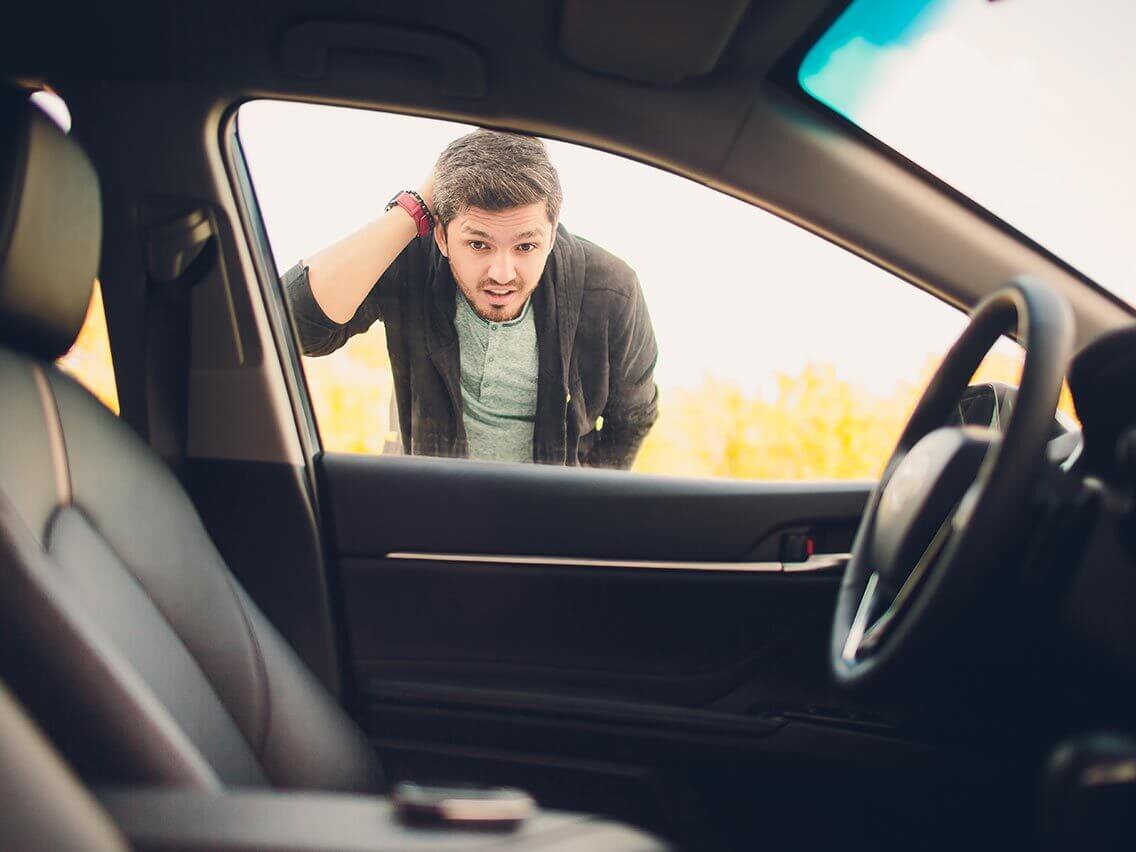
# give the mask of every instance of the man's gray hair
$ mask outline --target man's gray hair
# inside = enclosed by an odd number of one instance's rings
[[[558,175],[541,140],[525,135],[481,129],[452,141],[439,156],[434,171],[434,213],[443,229],[466,208],[475,207],[494,212],[513,207],[543,202],[550,222],[558,221],[563,195]]]

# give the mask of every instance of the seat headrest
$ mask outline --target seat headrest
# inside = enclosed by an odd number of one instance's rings
[[[101,239],[101,209],[98,183],[94,168],[80,146],[29,100],[28,93],[5,85],[0,88],[0,344],[51,361],[69,350],[84,322],[98,268]]]

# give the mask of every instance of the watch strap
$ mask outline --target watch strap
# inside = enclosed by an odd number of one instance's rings
[[[397,206],[405,210],[415,222],[417,227],[417,237],[423,237],[430,233],[434,225],[434,218],[421,196],[413,190],[403,190],[394,196],[384,209],[388,211]]]

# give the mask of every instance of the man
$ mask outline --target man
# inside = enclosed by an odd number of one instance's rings
[[[385,322],[403,449],[410,454],[628,468],[657,416],[657,392],[653,377],[657,351],[648,312],[635,274],[624,262],[592,243],[568,233],[558,222],[562,196],[559,178],[540,139],[480,129],[452,142],[438,158],[432,177],[418,190],[399,193],[381,217],[288,271],[283,278],[305,354],[326,355],[379,320]]]

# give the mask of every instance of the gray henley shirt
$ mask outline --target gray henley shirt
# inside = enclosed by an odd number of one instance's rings
[[[478,315],[459,290],[455,315],[455,324],[459,340],[462,406],[470,458],[499,461],[528,462],[533,461],[533,436],[537,399],[538,353],[535,324],[529,298],[517,319],[499,323],[487,321]]]

